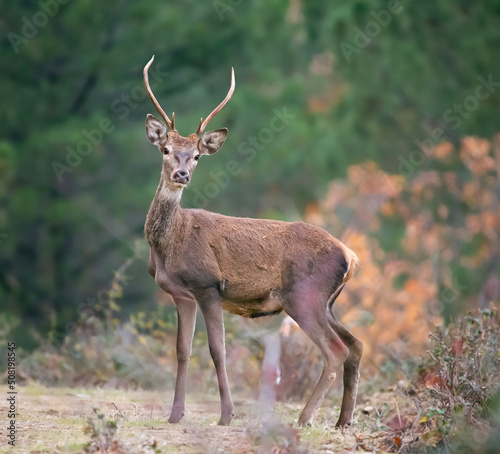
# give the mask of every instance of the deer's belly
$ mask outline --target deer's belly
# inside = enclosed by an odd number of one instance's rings
[[[265,294],[254,298],[249,295],[245,295],[238,292],[224,292],[222,300],[222,305],[223,309],[233,314],[239,315],[244,317],[253,318],[277,314],[283,310],[281,302],[281,297],[279,291],[272,290]]]

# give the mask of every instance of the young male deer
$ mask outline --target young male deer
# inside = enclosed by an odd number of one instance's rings
[[[218,379],[221,402],[221,416],[218,425],[228,425],[235,414],[226,373],[223,310],[246,317],[253,318],[277,314],[285,310],[320,349],[324,364],[321,376],[299,419],[299,424],[309,425],[336,376],[335,371],[344,365],[344,392],[338,426],[350,426],[356,398],[363,344],[338,322],[332,311],[333,303],[358,266],[356,254],[321,228],[300,222],[289,223],[280,221],[230,217],[198,209],[185,209],[180,206],[181,193],[189,182],[200,156],[213,154],[221,148],[227,137],[227,128],[203,133],[205,128],[231,98],[235,87],[234,70],[232,70],[231,87],[225,99],[205,120],[201,119],[196,133],[182,138],[175,128],[174,113],[171,121],[157,101],[149,85],[148,70],[154,60],[154,56],[144,68],[144,82],[148,94],[165,124],[148,114],[146,120],[146,135],[150,142],[158,147],[163,156],[160,182],[146,219],[145,235],[150,247],[149,271],[160,288],[171,295],[175,303],[178,317],[177,350],[178,366],[174,400],[169,421],[177,424],[184,416],[187,370],[191,352],[197,306],[199,306],[206,322],[209,347]]]

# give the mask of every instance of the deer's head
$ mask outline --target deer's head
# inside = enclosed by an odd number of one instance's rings
[[[200,156],[213,154],[221,148],[227,138],[227,128],[207,132],[203,132],[208,123],[219,113],[232,96],[235,86],[234,69],[232,69],[231,86],[226,97],[210,114],[205,120],[201,119],[197,131],[187,137],[181,136],[175,128],[175,116],[173,112],[171,121],[156,99],[150,87],[148,77],[148,70],[154,59],[154,55],[143,70],[145,87],[149,96],[165,124],[149,113],[146,118],[146,134],[149,141],[158,147],[163,156],[162,176],[166,185],[172,190],[181,189],[189,183]]]

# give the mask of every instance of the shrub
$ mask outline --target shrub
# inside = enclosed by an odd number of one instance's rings
[[[425,415],[420,421],[428,428],[424,437],[428,439],[441,439],[443,446],[452,441],[458,452],[487,452],[487,447],[500,427],[500,316],[497,310],[489,309],[462,317],[445,328],[438,328],[430,337],[431,346],[428,356],[421,366],[420,377],[429,399]]]

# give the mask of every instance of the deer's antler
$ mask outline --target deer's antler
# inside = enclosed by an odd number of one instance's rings
[[[155,106],[158,112],[161,116],[165,122],[167,126],[171,131],[175,130],[175,117],[173,112],[172,117],[172,122],[169,118],[168,115],[164,112],[156,98],[153,93],[149,84],[148,71],[150,67],[154,60],[154,54],[151,59],[144,68],[143,72],[144,78],[144,84],[147,92],[151,100]]]
[[[235,83],[234,68],[231,68],[232,72],[231,73],[231,85],[229,90],[225,98],[210,114],[203,122],[203,118],[200,119],[200,123],[198,128],[196,132],[197,135],[200,135],[208,124],[223,108],[231,98],[235,88]]]

